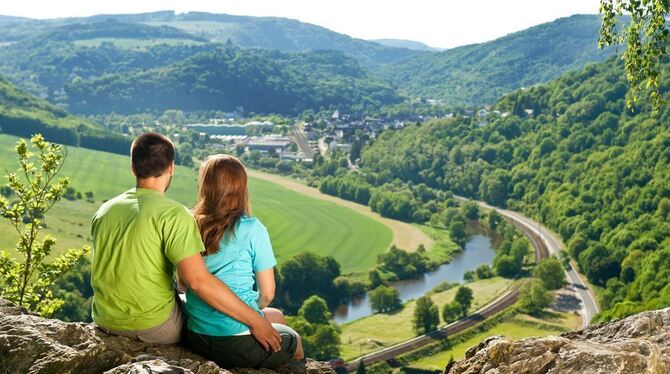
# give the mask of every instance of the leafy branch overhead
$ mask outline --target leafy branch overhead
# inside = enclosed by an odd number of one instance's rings
[[[667,28],[665,18],[670,10],[670,1],[666,0],[601,0],[600,11],[603,16],[598,46],[603,47],[614,45],[627,45],[623,57],[627,78],[630,84],[630,88],[627,97],[627,105],[630,110],[634,108],[639,91],[648,91],[653,113],[657,115],[665,101],[661,95],[661,62],[667,55],[667,45],[670,34]],[[622,15],[630,15],[630,23],[625,27],[621,27]]]
[[[50,257],[57,241],[48,235],[40,237],[40,232],[45,226],[45,216],[55,203],[60,200],[69,185],[69,178],[57,178],[65,160],[66,153],[62,146],[48,142],[40,135],[34,135],[30,141],[30,146],[23,140],[18,141],[15,149],[18,158],[19,172],[8,172],[6,176],[10,193],[8,198],[0,196],[0,216],[8,220],[17,233],[18,239],[15,249],[18,255],[13,257],[6,251],[0,252],[0,296],[43,316],[50,316],[62,306],[63,301],[54,297],[50,288],[55,281],[67,272],[89,253],[89,248],[69,249],[63,254],[54,258]]]

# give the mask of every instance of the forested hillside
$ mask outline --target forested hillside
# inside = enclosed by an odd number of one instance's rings
[[[161,11],[157,12],[136,14],[100,15],[90,17],[57,19],[40,21],[21,19],[0,19],[0,31],[7,30],[6,36],[0,35],[0,40],[16,40],[31,34],[31,29],[48,29],[55,26],[78,24],[95,24],[105,21],[114,20],[126,23],[142,23],[153,26],[167,26],[176,28],[209,41],[223,43],[230,40],[236,45],[246,48],[270,49],[288,52],[300,52],[312,50],[334,50],[343,52],[354,58],[366,67],[377,67],[406,57],[419,55],[425,52],[405,48],[388,46],[338,33],[320,26],[280,17],[259,17],[193,12],[177,14],[173,11]],[[11,26],[5,26],[11,22]]]
[[[601,61],[613,53],[614,49],[598,50],[597,43],[601,17],[594,15],[576,15],[533,27],[489,42],[465,46],[406,59],[383,68],[379,75],[407,91],[410,95],[442,100],[448,105],[471,105],[492,104],[499,98],[515,89],[549,81],[568,71],[582,68],[586,63]]]
[[[483,122],[474,118],[437,120],[409,126],[400,131],[384,133],[363,151],[361,165],[368,182],[379,184],[398,179],[417,185],[423,182],[429,186],[519,210],[539,219],[560,234],[580,268],[592,283],[603,288],[599,295],[604,311],[599,318],[608,319],[670,305],[670,142],[670,107],[666,106],[659,118],[651,118],[647,103],[641,103],[633,114],[625,106],[626,82],[622,64],[616,57],[589,67],[570,73],[548,84],[516,92],[500,100],[496,106],[503,112],[513,112],[507,116],[492,114]],[[670,70],[665,67],[663,90],[667,92]],[[527,115],[526,109],[533,110],[531,117]]]
[[[177,29],[166,27],[151,27],[146,25],[113,21],[92,23],[82,23],[57,27],[38,32],[34,35],[0,48],[0,73],[34,94],[43,96],[53,102],[62,103],[62,87],[71,80],[96,78],[105,74],[125,72],[162,66],[181,61],[198,53],[214,49],[216,44],[204,43],[202,39]]]
[[[69,145],[77,145],[88,148],[114,152],[127,152],[129,140],[119,135],[111,134],[106,130],[86,120],[72,115],[63,109],[26,93],[16,88],[12,84],[0,77],[0,133],[4,133],[24,137],[29,137],[36,133],[40,133],[54,142]]]
[[[286,53],[275,51],[241,49],[230,45],[199,54],[184,61],[166,67],[131,73],[113,74],[90,80],[76,79],[65,87],[69,108],[77,113],[134,113],[178,109],[191,111],[204,110],[234,110],[241,105],[246,112],[265,113],[294,114],[309,109],[321,109],[338,108],[356,112],[386,104],[392,104],[402,101],[392,86],[367,74],[355,60],[339,52],[329,51],[319,51],[296,53]]]

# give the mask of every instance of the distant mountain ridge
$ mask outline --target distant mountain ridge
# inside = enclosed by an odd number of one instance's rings
[[[392,47],[401,48],[405,48],[413,50],[434,52],[442,50],[442,49],[432,47],[424,43],[412,40],[398,39],[393,39],[388,38],[384,39],[371,39],[370,41],[387,46]]]
[[[198,12],[175,14],[172,10],[139,14],[99,15],[89,17],[40,20],[6,17],[0,17],[0,73],[25,90],[59,104],[70,102],[62,88],[79,80],[94,80],[109,74],[117,74],[164,67],[230,43],[245,49],[259,49],[286,52],[303,52],[325,50],[339,51],[355,59],[364,70],[399,89],[396,95],[440,100],[449,107],[478,106],[492,103],[513,90],[549,81],[570,70],[576,70],[591,62],[598,62],[613,54],[615,49],[600,50],[596,47],[601,17],[594,15],[578,15],[560,19],[511,34],[486,43],[476,44],[435,52],[385,46],[376,42],[357,39],[317,26],[286,18],[239,16]],[[423,48],[417,42],[385,39],[378,42],[413,48]]]
[[[463,105],[474,106],[493,103],[499,98],[516,89],[546,82],[559,76],[567,71],[579,69],[588,63],[602,61],[616,52],[611,48],[602,50],[597,47],[600,24],[600,15],[575,15],[539,25],[484,43],[470,45],[410,58],[383,67],[379,73],[381,77],[394,83],[411,95],[425,98],[440,99],[446,104],[459,106]]]
[[[65,18],[42,20],[27,20],[22,24],[28,27],[48,27],[115,20],[122,22],[142,23],[154,26],[168,26],[180,29],[213,42],[225,42],[229,40],[240,47],[270,49],[291,52],[301,52],[311,50],[333,50],[343,52],[353,57],[368,68],[376,68],[382,65],[405,58],[418,55],[425,52],[404,48],[390,47],[378,43],[350,37],[319,26],[287,18],[242,16],[199,12],[193,12],[178,14],[173,11],[154,12],[135,14],[106,14],[87,17]],[[0,41],[11,37],[0,35]],[[14,30],[14,34],[23,35],[20,31]],[[0,31],[4,30],[0,17]],[[18,36],[12,36],[11,40],[16,40]]]

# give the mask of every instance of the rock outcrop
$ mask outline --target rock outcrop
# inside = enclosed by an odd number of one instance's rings
[[[502,337],[491,337],[467,351],[465,359],[446,368],[445,373],[452,374],[473,374],[477,373],[498,374],[563,374],[582,373],[595,374],[599,373],[640,374],[670,374],[670,308],[661,310],[646,312],[613,322],[596,324],[579,331],[565,333],[560,336],[540,338],[527,338],[515,342]]]
[[[47,319],[32,315],[4,300],[0,300],[0,374],[31,373],[74,373],[78,374],[99,373],[122,374],[129,373],[138,374],[161,373],[228,374],[232,371],[220,368],[216,364],[177,346],[164,346],[147,344],[131,339],[106,334],[92,324],[80,323],[67,323],[59,320]],[[308,374],[335,374],[330,364],[308,360],[304,367],[283,368],[276,371],[264,370],[236,369],[232,373],[242,374],[263,373],[263,374],[301,372]]]

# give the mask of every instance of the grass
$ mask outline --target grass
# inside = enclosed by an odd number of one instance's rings
[[[280,264],[296,254],[309,251],[325,256],[332,256],[341,264],[343,273],[363,271],[375,265],[377,255],[387,250],[392,240],[392,231],[383,224],[336,203],[307,196],[271,182],[250,177],[250,192],[253,212],[268,228],[278,260]],[[93,191],[97,200],[108,199],[123,192],[134,185],[134,179],[129,168],[129,157],[79,148],[70,147],[62,175],[70,177],[73,187],[79,192]],[[58,239],[57,250],[89,243],[89,228],[90,218],[102,202],[64,201],[58,203],[47,216],[48,233]],[[168,196],[188,206],[192,205],[196,197],[196,172],[192,169],[178,166]],[[0,134],[0,170],[17,168],[13,148],[18,138]],[[6,221],[0,221],[0,248],[8,249],[14,246],[16,237],[11,226]]]
[[[402,309],[391,314],[376,314],[342,325],[342,333],[341,337],[342,347],[341,355],[347,361],[366,353],[410,339],[416,335],[413,329],[412,319],[416,301],[408,301]],[[487,304],[501,294],[511,286],[512,280],[496,277],[491,279],[481,280],[467,284],[473,291],[474,299],[471,311],[476,310]],[[443,306],[452,301],[458,288],[453,288],[449,290],[431,295],[431,298],[441,311]]]
[[[194,45],[203,44],[203,42],[189,39],[165,38],[146,39],[100,37],[102,38],[97,38],[77,40],[73,44],[84,47],[98,47],[105,43],[110,43],[119,48],[126,49],[144,50],[150,47],[163,44],[172,45]]]
[[[559,334],[567,330],[575,328],[575,322],[579,326],[579,317],[571,313],[546,313],[541,318],[534,317],[523,314],[517,315],[506,321],[500,323],[488,330],[475,335],[462,342],[458,343],[447,349],[431,356],[422,358],[411,363],[409,367],[430,370],[443,370],[446,364],[452,356],[456,360],[464,358],[466,350],[491,336],[500,335],[510,339],[519,339],[534,336],[540,337]]]
[[[433,241],[433,246],[426,254],[430,260],[440,264],[447,263],[452,259],[455,253],[462,251],[462,248],[452,240],[447,230],[435,228],[424,224],[416,224],[414,225],[430,237]]]
[[[177,28],[196,35],[205,36],[215,41],[223,42],[240,30],[241,26],[237,23],[233,22],[203,21],[170,21],[166,22],[146,22],[145,24],[153,26],[161,26],[163,25]]]

